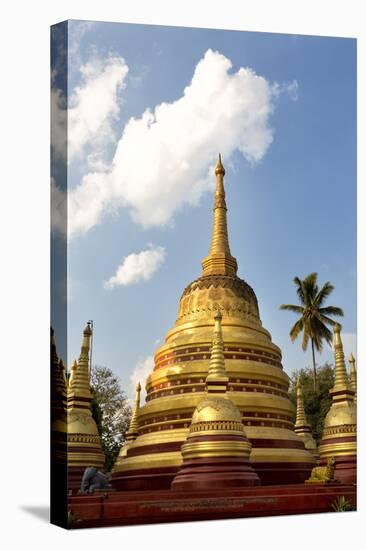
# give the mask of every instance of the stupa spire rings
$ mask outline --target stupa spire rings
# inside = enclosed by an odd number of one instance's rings
[[[349,357],[350,369],[350,384],[352,391],[354,391],[355,396],[354,400],[357,401],[357,372],[355,364],[355,359],[352,353],[351,353]]]
[[[219,309],[217,309],[214,318],[215,323],[213,340],[212,344],[210,360],[207,378],[206,379],[206,391],[209,393],[225,393],[226,391],[229,379],[228,378],[225,367],[224,354],[224,347],[222,329],[221,323],[222,315]]]
[[[71,370],[68,382],[68,386],[71,390],[75,376],[75,373],[77,369],[78,365],[76,359],[75,359],[71,368]]]
[[[209,255],[202,260],[203,271],[203,275],[224,275],[235,276],[237,272],[237,263],[235,258],[231,255],[229,243],[227,224],[227,210],[225,198],[225,192],[223,179],[225,174],[225,170],[222,164],[220,153],[215,170],[216,180],[216,187],[214,201],[214,216],[212,234]]]
[[[131,441],[135,440],[138,435],[139,431],[139,425],[138,418],[140,406],[140,399],[141,385],[139,381],[136,386],[135,395],[135,400],[133,409],[129,428],[126,434],[126,440]]]
[[[297,401],[297,410],[296,415],[295,430],[302,427],[308,427],[309,425],[307,421],[305,412],[303,396],[301,383],[299,378],[296,385]]]
[[[311,429],[306,417],[303,395],[301,382],[299,377],[296,386],[297,399],[296,416],[296,420],[294,428],[295,433],[303,440],[306,451],[307,449],[317,460],[318,456],[318,452],[316,443],[312,435]]]
[[[89,365],[90,343],[92,332],[89,321],[83,332],[83,338],[78,362],[76,367],[75,362],[72,371],[73,375],[69,384],[69,388],[71,396],[75,395],[76,396],[91,399],[91,395],[89,377]]]
[[[343,391],[349,392],[350,389],[349,384],[346,367],[342,341],[341,336],[341,327],[339,323],[336,323],[333,328],[334,334],[333,340],[334,342],[335,371],[335,380],[333,388],[331,392],[333,394],[338,392]]]

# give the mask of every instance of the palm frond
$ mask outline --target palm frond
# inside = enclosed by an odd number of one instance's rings
[[[338,321],[336,321],[327,316],[322,314],[323,313],[318,312],[319,316],[319,319],[324,323],[328,324],[333,327],[335,324],[339,324]]]
[[[296,313],[300,313],[302,315],[304,312],[304,308],[301,306],[294,305],[288,304],[282,304],[280,307],[281,310],[286,310],[291,311]]]
[[[317,279],[317,273],[314,272],[305,277],[306,278],[302,281],[302,285],[304,296],[304,305],[307,307],[312,306],[315,298],[318,292]]]
[[[307,349],[308,344],[310,336],[310,335],[308,330],[304,329],[303,334],[302,347],[303,351],[306,351]]]
[[[332,306],[326,306],[328,307],[320,308],[318,309],[319,313],[327,315],[344,316],[344,313],[342,309],[338,307]]]
[[[320,315],[316,314],[311,321],[311,333],[313,337],[317,350],[320,351],[322,350],[322,340],[325,340],[328,344],[332,343],[333,336],[331,331],[327,327],[322,320]]]
[[[323,286],[317,294],[314,301],[314,305],[318,307],[322,305],[327,297],[329,296],[334,289],[334,287],[328,280]]]
[[[304,325],[303,320],[301,317],[293,326],[290,331],[290,337],[293,342],[296,339],[303,329]]]
[[[293,281],[297,288],[296,287],[296,291],[300,301],[300,303],[305,304],[305,298],[303,286],[302,282],[300,278],[296,276],[297,277],[294,277]]]

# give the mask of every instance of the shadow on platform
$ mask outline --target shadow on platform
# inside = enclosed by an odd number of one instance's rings
[[[50,519],[50,510],[49,506],[20,506],[20,509],[25,512],[39,519],[44,522],[49,523]]]

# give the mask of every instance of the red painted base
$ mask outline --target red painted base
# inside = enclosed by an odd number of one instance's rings
[[[155,469],[153,474],[151,469],[129,471],[113,474],[111,480],[112,486],[119,491],[139,491],[162,490],[169,490],[172,482],[175,476],[178,472],[178,468],[163,468],[159,469]],[[309,478],[313,466],[308,463],[256,463],[251,465],[260,479],[261,485],[278,485],[303,484],[305,480]]]
[[[209,490],[213,487],[216,489],[223,488],[253,486],[260,484],[260,480],[248,461],[239,458],[223,459],[221,461],[216,457],[212,459],[203,459],[185,460],[177,475],[172,482],[171,489],[175,491],[186,491]]]
[[[261,485],[278,485],[303,484],[305,480],[309,478],[314,465],[307,463],[255,463],[253,466],[261,481]]]
[[[177,471],[177,468],[156,468],[152,474],[151,470],[142,470],[130,472],[124,472],[112,474],[111,481],[112,486],[118,491],[144,491],[165,490],[169,490],[173,479]]]
[[[70,468],[69,466],[68,471],[68,491],[73,493],[71,494],[77,494],[80,489],[82,477],[85,470],[85,467],[74,467]]]
[[[334,478],[341,483],[346,484],[356,484],[357,476],[357,460],[355,456],[338,456],[335,460]],[[324,459],[320,461],[320,465],[326,465],[328,461]]]
[[[332,511],[332,505],[339,496],[343,496],[356,506],[356,487],[352,485],[333,484],[323,486],[299,485],[235,488],[205,491],[183,491],[119,492],[102,495],[79,495],[69,497],[69,509],[76,519],[72,528],[158,523],[252,517],[328,512]]]

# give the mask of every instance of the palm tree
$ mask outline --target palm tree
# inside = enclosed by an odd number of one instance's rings
[[[299,314],[300,318],[295,323],[291,329],[290,334],[292,342],[303,332],[302,343],[302,349],[306,352],[310,338],[311,341],[313,366],[314,389],[316,389],[317,380],[316,372],[315,349],[321,353],[323,346],[323,339],[330,345],[332,342],[332,333],[326,325],[333,326],[336,322],[330,316],[343,316],[343,312],[341,308],[332,306],[322,307],[325,301],[334,289],[334,287],[328,280],[319,291],[317,283],[317,273],[311,273],[301,281],[299,277],[295,277],[293,281],[296,286],[296,291],[301,305],[294,305],[284,304],[279,307],[283,310],[288,310]]]

